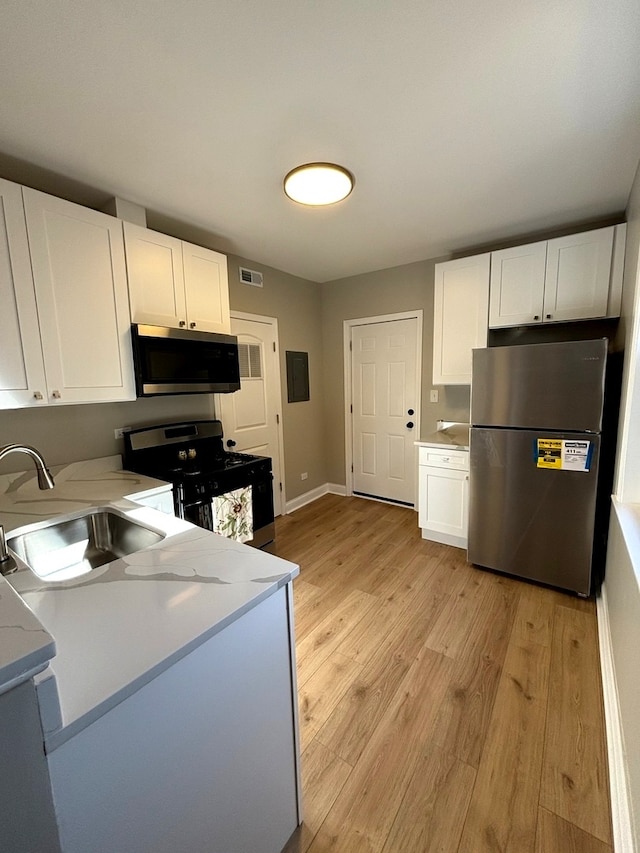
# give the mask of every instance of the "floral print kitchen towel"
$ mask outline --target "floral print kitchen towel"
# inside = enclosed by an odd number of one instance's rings
[[[212,503],[213,531],[223,536],[242,542],[250,541],[253,537],[252,486],[246,486],[213,498]]]

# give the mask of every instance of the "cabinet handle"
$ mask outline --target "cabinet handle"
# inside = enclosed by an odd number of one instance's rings
[[[61,399],[61,395],[62,396],[59,390],[53,390],[52,393],[52,398],[55,399]]]
[[[179,320],[179,327],[182,328],[186,326],[186,321],[182,320]]]
[[[38,391],[35,391],[33,394],[34,399],[38,400],[42,400],[43,399],[43,395],[42,392]]]
[[[442,461],[448,463],[450,460],[450,458],[448,457],[444,457],[443,456]]]
[[[194,322],[192,322],[189,324],[192,329],[196,328],[196,323]]]
[[[539,315],[534,315],[533,319],[537,321],[538,319],[539,321]]]

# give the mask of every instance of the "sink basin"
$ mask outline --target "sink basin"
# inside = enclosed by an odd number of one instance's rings
[[[7,537],[8,546],[39,578],[49,581],[62,581],[82,575],[119,558],[136,552],[165,538],[163,534],[129,518],[124,514],[112,508],[94,508],[73,517],[41,523]]]

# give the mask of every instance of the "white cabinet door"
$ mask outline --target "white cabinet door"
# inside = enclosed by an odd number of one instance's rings
[[[490,328],[536,324],[542,322],[543,318],[545,274],[547,246],[547,240],[522,246],[506,249],[491,253],[491,277],[489,311],[489,324]]]
[[[469,476],[468,472],[428,466],[420,466],[419,475],[419,523],[424,538],[460,547],[466,547],[468,531]]]
[[[133,322],[230,334],[230,329],[227,260],[224,255],[124,221],[124,231],[132,318]]]
[[[131,350],[129,308],[122,225],[117,218],[23,187],[23,196],[47,381],[49,403],[86,403],[136,399]]]
[[[544,301],[544,322],[558,322],[603,317],[607,315],[614,233],[614,226],[554,239],[548,242],[546,266]]]
[[[187,316],[186,311],[181,241],[174,238],[124,221],[125,244],[132,322],[186,329]]]
[[[487,347],[490,253],[481,255],[436,264],[434,288],[434,325],[433,380],[434,385],[449,384],[471,384],[472,349]]]
[[[21,189],[19,185],[0,179],[0,306],[0,331],[1,349],[0,372],[0,409],[46,404],[46,386],[36,305]]]
[[[206,248],[183,242],[182,246],[184,281],[187,319],[189,328],[204,331],[230,334],[230,320],[227,265],[226,256]]]

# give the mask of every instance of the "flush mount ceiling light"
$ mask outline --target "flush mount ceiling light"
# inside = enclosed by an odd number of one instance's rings
[[[354,177],[347,169],[335,164],[320,162],[316,162],[298,166],[289,172],[284,179],[284,190],[287,196],[298,203],[313,206],[319,206],[332,204],[342,200],[350,194],[354,185]]]

